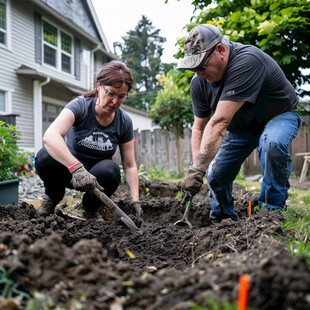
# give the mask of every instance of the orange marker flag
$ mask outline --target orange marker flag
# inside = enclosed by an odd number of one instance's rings
[[[245,310],[247,309],[248,297],[249,288],[250,276],[248,275],[241,275],[239,279],[239,286],[238,305],[238,310]]]
[[[251,216],[251,201],[249,201],[249,216]]]

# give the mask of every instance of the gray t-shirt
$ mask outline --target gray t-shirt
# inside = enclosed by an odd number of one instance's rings
[[[95,97],[86,98],[82,96],[79,96],[67,104],[65,108],[67,108],[73,112],[75,116],[75,122],[69,131],[66,136],[66,142],[68,147],[72,154],[88,168],[92,167],[96,163],[104,159],[111,159],[115,152],[118,145],[124,143],[131,141],[133,138],[133,128],[132,121],[126,112],[121,109],[118,109],[115,114],[115,118],[109,126],[104,127],[96,120],[95,113]]]
[[[218,101],[226,100],[233,101],[244,101],[243,106],[236,112],[227,130],[243,135],[257,135],[262,131],[267,122],[279,114],[290,111],[297,111],[298,100],[293,87],[286,78],[282,70],[279,66],[271,57],[254,46],[241,44],[230,42],[230,51],[228,63],[223,77],[221,81],[214,83],[210,83],[202,77],[200,77],[195,74],[191,82],[191,93],[194,115],[201,118],[210,116],[212,111],[215,111]]]

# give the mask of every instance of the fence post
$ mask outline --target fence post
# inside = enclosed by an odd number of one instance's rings
[[[154,159],[156,165],[157,163],[160,167],[164,166],[166,170],[167,168],[167,155],[166,140],[167,138],[162,129],[154,129],[153,133],[154,135]]]
[[[145,170],[149,171],[147,170],[150,168],[152,160],[152,140],[151,131],[149,130],[141,130],[141,135],[140,133],[141,140],[140,138],[141,144],[140,143],[141,149],[141,158],[143,165],[144,163]]]
[[[144,162],[141,162],[141,152],[140,135],[138,130],[134,130],[134,150],[136,163],[138,168]]]

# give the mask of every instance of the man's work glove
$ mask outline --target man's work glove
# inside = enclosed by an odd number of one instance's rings
[[[181,186],[183,199],[182,203],[190,198],[191,198],[199,192],[203,183],[203,178],[205,174],[205,172],[201,169],[190,166],[184,179]]]
[[[72,178],[71,183],[75,189],[79,191],[86,192],[91,190],[97,186],[100,190],[104,190],[103,189],[99,184],[97,181],[96,177],[90,173],[86,170],[82,163],[77,163],[72,166],[68,168],[72,175]]]
[[[132,214],[139,218],[141,218],[143,214],[143,209],[142,211],[141,203],[136,201],[134,202],[132,202],[131,207]]]

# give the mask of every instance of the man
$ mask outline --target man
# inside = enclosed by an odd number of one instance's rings
[[[196,72],[191,82],[191,93],[194,116],[194,124],[192,130],[192,140],[193,161],[182,184],[183,200],[192,197],[200,190],[205,173],[210,192],[210,201],[211,207],[210,218],[216,223],[228,217],[237,222],[238,216],[233,208],[232,183],[238,173],[243,162],[257,146],[264,174],[259,199],[259,205],[263,208],[266,200],[269,209],[281,211],[285,209],[288,196],[289,180],[292,164],[292,159],[288,152],[289,145],[297,135],[301,120],[297,112],[298,99],[293,88],[278,65],[270,56],[253,46],[230,42],[227,37],[222,35],[218,28],[209,24],[203,24],[195,27],[189,34],[185,42],[185,55],[178,67]]]

